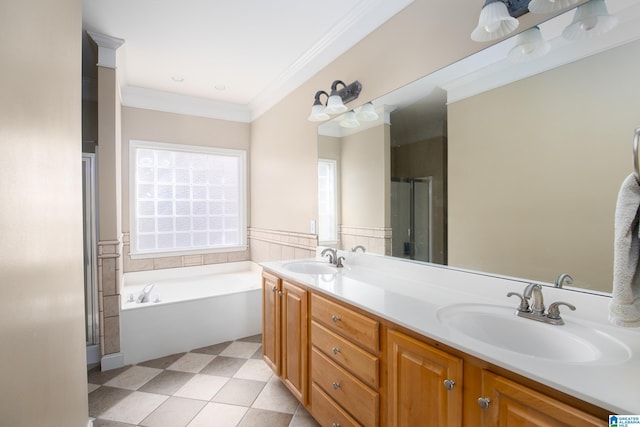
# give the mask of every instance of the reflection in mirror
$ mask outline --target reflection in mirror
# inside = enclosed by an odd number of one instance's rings
[[[516,39],[506,40],[373,101],[379,120],[348,129],[340,127],[338,118],[319,126],[318,158],[336,161],[335,213],[336,239],[319,242],[347,250],[361,243],[369,252],[415,259],[499,275],[518,277],[551,285],[562,272],[573,276],[572,287],[607,292],[611,290],[613,255],[613,225],[616,197],[622,181],[632,170],[632,140],[634,128],[640,125],[640,25],[640,0],[607,0],[608,11],[618,17],[619,24],[606,34],[586,40],[568,41],[561,33],[572,21],[574,10],[538,26],[551,47],[546,55],[528,62],[514,62],[507,59]]]

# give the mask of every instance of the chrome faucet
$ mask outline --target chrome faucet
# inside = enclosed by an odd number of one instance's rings
[[[327,255],[328,255],[330,263],[336,265],[338,261],[336,249],[330,248],[326,248],[321,252],[321,256],[323,257]]]
[[[517,316],[543,322],[554,325],[563,325],[564,322],[560,315],[559,305],[564,305],[573,311],[576,309],[574,305],[564,302],[555,302],[550,305],[547,313],[545,313],[544,299],[542,293],[542,286],[538,284],[529,284],[522,294],[514,292],[509,292],[506,297],[517,296],[520,298],[520,303],[515,313]],[[532,300],[530,305],[530,300]]]
[[[362,245],[356,245],[358,246],[354,246],[351,250],[351,252],[357,252],[358,249],[361,249],[363,253],[366,253],[366,248]]]
[[[541,285],[537,284],[529,284],[525,289],[523,293],[523,297],[529,301],[532,297],[532,302],[530,306],[532,314],[538,316],[544,316],[545,307],[544,303],[544,299],[542,293],[542,289]]]
[[[573,279],[570,275],[566,273],[561,273],[556,279],[554,285],[557,288],[562,288],[565,283],[569,285],[573,284]]]
[[[154,286],[154,284],[147,284],[139,295],[137,299],[137,303],[142,303],[149,302],[149,295]]]

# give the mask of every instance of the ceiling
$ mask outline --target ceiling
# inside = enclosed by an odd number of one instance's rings
[[[414,0],[326,0],[320,1],[274,0],[267,1],[249,0],[224,1],[220,0],[83,0],[83,29],[126,41],[117,51],[117,66],[123,104],[179,112],[185,107],[191,114],[215,117],[217,111],[225,110],[239,113],[228,117],[240,121],[252,121]]]

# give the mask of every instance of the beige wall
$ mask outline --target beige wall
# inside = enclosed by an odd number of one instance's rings
[[[307,121],[315,92],[320,89],[327,90],[333,80],[339,79],[349,83],[357,79],[364,85],[359,98],[348,106],[355,107],[401,86],[481,49],[487,45],[471,42],[469,35],[476,24],[481,4],[469,8],[469,2],[416,0],[412,4],[294,91],[287,97],[252,123],[251,146],[252,159],[251,172],[252,203],[251,220],[252,226],[266,229],[308,232],[310,220],[317,218],[317,181],[316,172],[317,150],[317,123]],[[522,19],[522,27],[532,26],[532,19],[542,20],[547,18],[529,14]]]
[[[390,226],[389,188],[390,184],[390,163],[389,126],[384,124],[342,138],[341,168],[342,214],[342,224],[348,226],[373,227],[381,228]]]
[[[613,249],[613,221],[617,195],[621,182],[632,170],[632,138],[634,128],[640,124],[637,107],[640,91],[637,75],[640,64],[640,43],[636,42],[579,62],[449,105],[449,262],[454,265],[552,282],[559,273],[568,272],[575,278],[575,285],[605,291],[611,291]]]
[[[36,0],[27,2],[3,2],[0,6],[0,55],[3,61],[3,78],[0,82],[0,145],[2,152],[0,156],[0,223],[3,229],[0,244],[0,338],[0,425],[13,427],[28,426],[81,427],[88,422],[83,291],[81,145],[81,2],[77,0],[46,1]]]

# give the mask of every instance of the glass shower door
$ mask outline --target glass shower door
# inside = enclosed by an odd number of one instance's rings
[[[392,178],[391,187],[391,216],[392,238],[392,256],[431,262],[432,257],[432,177],[425,178]]]

